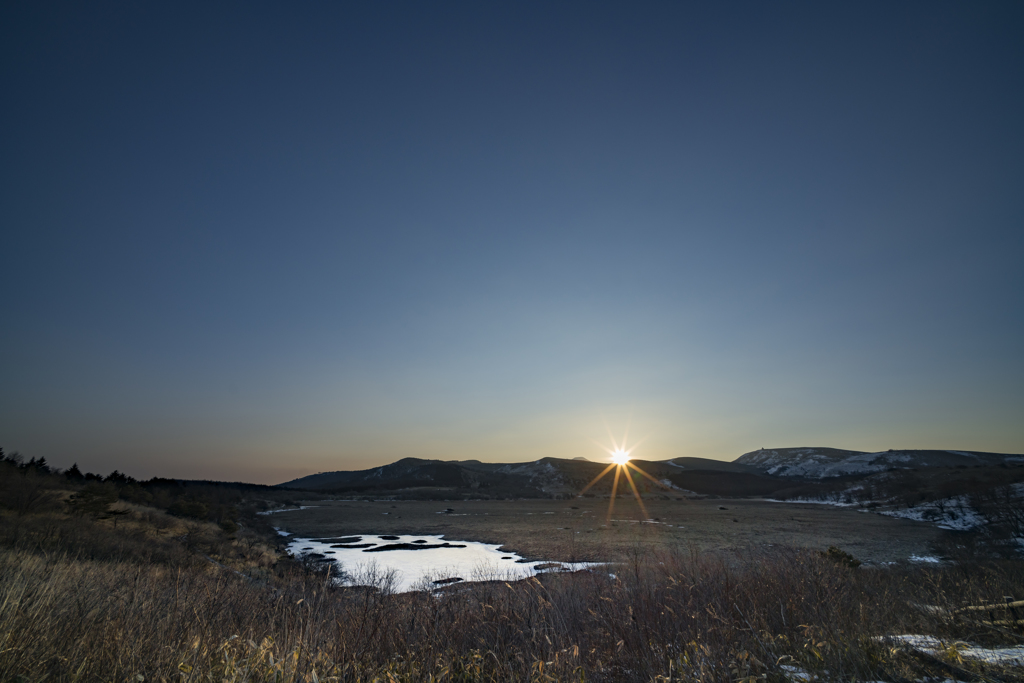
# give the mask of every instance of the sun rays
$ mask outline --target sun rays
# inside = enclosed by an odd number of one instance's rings
[[[630,471],[630,468],[660,487],[665,487],[662,483],[642,470],[631,461],[631,453],[645,440],[642,439],[631,447],[627,448],[628,433],[629,429],[628,424],[620,445],[608,429],[608,434],[612,444],[611,450],[597,441],[594,443],[610,454],[612,462],[579,492],[580,497],[609,473],[614,470],[612,489],[606,521],[610,523],[614,509],[620,480],[624,478],[627,483],[643,514],[643,519],[649,519],[649,515],[643,502],[642,497]]]

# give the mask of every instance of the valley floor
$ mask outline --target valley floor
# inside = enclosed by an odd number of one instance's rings
[[[934,554],[936,544],[947,534],[933,524],[866,513],[851,508],[805,503],[782,503],[753,499],[645,499],[646,521],[635,500],[620,497],[608,522],[609,499],[594,497],[569,501],[537,500],[497,501],[309,501],[300,509],[279,511],[270,516],[272,525],[305,538],[365,534],[443,534],[449,539],[501,544],[530,559],[576,560],[605,560],[641,544],[644,548],[748,551],[780,546],[821,550],[835,545],[867,563],[896,562]]]
[[[309,501],[304,509],[285,509],[259,492],[237,493],[235,521],[200,520],[195,513],[213,514],[216,491],[194,488],[162,509],[124,501],[86,509],[88,485],[67,485],[53,478],[48,505],[0,514],[0,682],[236,683],[293,681],[307,683],[575,682],[762,681],[1024,681],[1024,669],[1012,658],[1024,642],[1015,613],[1002,605],[1003,596],[1024,597],[1024,562],[976,552],[935,564],[899,561],[933,552],[948,534],[965,542],[971,534],[941,531],[931,524],[818,505],[723,499],[645,501],[650,522],[642,522],[635,501],[620,499],[609,523],[607,497],[570,501],[398,502]],[[437,589],[395,594],[384,577],[358,585],[340,585],[324,562],[291,558],[282,552],[287,539],[271,527],[309,537],[417,533],[504,544],[536,559],[598,559],[617,564],[578,572],[543,574],[522,580],[456,583]],[[11,478],[11,493],[27,480]]]

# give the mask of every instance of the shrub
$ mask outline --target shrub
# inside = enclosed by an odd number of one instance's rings
[[[187,498],[179,498],[169,505],[167,509],[169,513],[176,516],[194,519],[207,519],[209,512],[208,506],[203,503],[193,499]]]
[[[855,569],[861,566],[862,562],[858,560],[850,554],[835,546],[831,546],[820,554],[825,558],[840,565],[851,569]]]

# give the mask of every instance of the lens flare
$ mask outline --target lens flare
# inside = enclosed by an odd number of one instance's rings
[[[661,488],[667,488],[664,484],[642,470],[635,464],[631,462],[631,453],[639,444],[627,449],[628,426],[621,447],[609,430],[613,448],[609,449],[595,441],[597,445],[608,452],[611,457],[611,463],[586,486],[577,496],[581,496],[614,469],[614,475],[606,523],[611,521],[618,492],[620,479],[624,479],[628,483],[633,495],[639,506],[645,520],[649,518],[641,493],[629,470],[633,470]]]

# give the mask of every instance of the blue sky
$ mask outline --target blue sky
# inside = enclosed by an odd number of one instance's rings
[[[0,447],[93,471],[274,483],[316,471],[370,467],[406,456],[503,461],[603,455],[593,442],[629,428],[640,457],[700,456],[730,460],[757,447],[948,448],[1024,453],[1024,42],[1024,12],[1018,3],[650,3],[380,3],[176,3],[172,5],[9,3],[0,12],[3,106],[0,112],[0,285]]]

